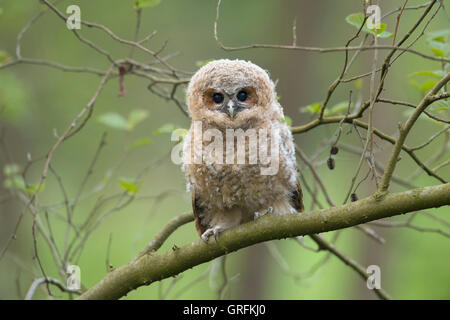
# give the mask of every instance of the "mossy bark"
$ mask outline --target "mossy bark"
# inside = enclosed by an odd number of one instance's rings
[[[83,299],[118,299],[124,296],[129,292],[141,286],[150,284],[156,281],[176,275],[188,269],[212,260],[222,255],[265,241],[326,232],[341,229],[384,218],[430,208],[450,205],[450,183],[440,185],[415,189],[410,191],[392,194],[382,194],[378,193],[364,199],[344,205],[300,214],[290,214],[282,216],[267,215],[253,222],[247,223],[222,233],[217,244],[213,238],[206,244],[200,240],[171,251],[162,254],[154,252],[148,253],[137,259],[108,273],[105,278],[78,298]]]

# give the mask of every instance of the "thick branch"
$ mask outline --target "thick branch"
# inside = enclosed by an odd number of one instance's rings
[[[424,209],[450,205],[450,183],[441,185],[421,188],[401,193],[391,194],[381,197],[374,195],[361,200],[344,205],[297,215],[287,215],[281,216],[267,215],[254,222],[244,224],[222,233],[218,242],[211,240],[206,244],[200,240],[164,254],[152,253],[147,254],[138,259],[111,272],[95,286],[84,293],[80,299],[118,299],[137,288],[178,274],[188,269],[228,253],[265,241],[326,232],[349,227],[375,220]]]

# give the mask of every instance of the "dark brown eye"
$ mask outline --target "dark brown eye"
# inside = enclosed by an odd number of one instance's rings
[[[247,100],[248,95],[246,91],[242,90],[240,91],[239,91],[237,95],[237,99],[242,102],[245,102],[243,101]]]
[[[219,103],[223,102],[224,98],[223,94],[219,93],[214,93],[212,97],[212,98],[215,103]]]

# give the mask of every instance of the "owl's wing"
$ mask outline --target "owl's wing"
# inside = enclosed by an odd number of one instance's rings
[[[303,196],[302,189],[297,179],[295,188],[292,192],[291,200],[291,204],[295,210],[296,209],[298,212],[302,212],[304,211]]]
[[[195,189],[192,185],[191,189],[192,195],[192,206],[194,218],[194,221],[196,229],[200,236],[206,231],[206,227],[201,223],[201,216],[203,216],[204,215],[203,210],[199,205],[199,200],[195,193]]]
[[[285,154],[287,159],[292,165],[292,169],[298,172],[298,168],[296,168],[295,150],[295,146],[294,146],[292,134],[290,128],[284,123],[280,123],[280,130],[281,146],[283,154]],[[293,190],[291,190],[291,196],[290,203],[294,209],[298,212],[304,212],[303,196],[302,189],[297,179],[295,186]]]

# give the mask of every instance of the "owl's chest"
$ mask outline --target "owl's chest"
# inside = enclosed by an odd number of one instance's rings
[[[212,208],[230,208],[234,206],[244,207],[250,210],[256,210],[268,206],[275,201],[285,196],[289,180],[288,175],[261,175],[260,166],[256,165],[222,164],[213,164],[197,166],[195,177],[192,182],[195,186],[196,193],[201,194],[204,201]]]
[[[186,138],[183,151],[184,161],[184,167],[190,186],[195,188],[196,197],[200,197],[204,204],[212,209],[230,208],[234,206],[245,207],[252,211],[269,206],[276,201],[287,197],[290,193],[295,184],[295,159],[292,154],[286,151],[286,139],[282,139],[279,126],[273,125],[273,130],[259,130],[263,127],[253,127],[256,137],[252,135],[249,129],[234,133],[232,139],[227,139],[227,131],[215,129],[212,133],[221,133],[223,139],[211,136],[206,139],[199,139],[195,132],[195,127],[191,129]],[[206,129],[212,129],[204,125]],[[245,136],[239,138],[239,134]]]

